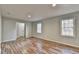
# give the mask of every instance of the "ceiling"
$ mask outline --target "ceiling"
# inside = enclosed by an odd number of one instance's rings
[[[51,6],[53,5],[47,4],[4,4],[0,5],[2,10],[1,13],[2,11],[2,16],[6,17],[15,18],[20,20],[29,21],[36,21],[51,17],[53,17],[65,14],[74,12],[79,11],[79,4],[58,4],[54,7]],[[32,15],[31,16],[29,19],[28,15]]]

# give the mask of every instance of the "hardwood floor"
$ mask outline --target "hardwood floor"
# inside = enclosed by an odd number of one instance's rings
[[[37,38],[32,37],[30,38],[25,39],[23,38],[19,38],[15,41],[5,42],[1,43],[1,53],[4,54],[78,54],[79,52],[79,48],[75,48],[68,46],[57,43],[45,40],[44,40]]]

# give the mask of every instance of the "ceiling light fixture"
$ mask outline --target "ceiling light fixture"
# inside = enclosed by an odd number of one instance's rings
[[[28,18],[31,18],[31,15],[29,13]]]
[[[55,7],[56,5],[57,4],[52,4],[52,7]]]

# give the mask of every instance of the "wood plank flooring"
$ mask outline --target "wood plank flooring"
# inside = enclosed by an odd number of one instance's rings
[[[1,53],[4,54],[78,54],[79,52],[79,48],[76,48],[78,49],[68,46],[57,43],[45,40],[44,40],[37,38],[32,37],[30,38],[25,39],[23,38],[18,38],[16,41],[4,42],[1,43]]]

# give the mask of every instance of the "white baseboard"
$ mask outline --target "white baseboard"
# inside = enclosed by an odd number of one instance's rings
[[[1,41],[4,42],[13,41],[15,40],[4,40],[6,41]]]
[[[73,45],[66,43],[55,41],[51,40],[47,40],[50,41],[55,42],[66,45],[74,47],[79,48],[79,46],[75,45]],[[46,40],[46,39],[45,38],[45,40]]]

